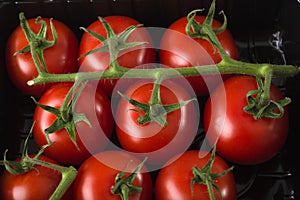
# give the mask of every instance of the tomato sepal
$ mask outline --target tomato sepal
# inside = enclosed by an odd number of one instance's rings
[[[36,24],[42,24],[41,28],[37,34],[36,34],[31,30],[23,12],[19,13],[20,24],[28,41],[28,45],[19,51],[15,52],[15,54],[13,55],[22,54],[27,52],[31,52],[33,61],[39,74],[41,74],[45,72],[48,72],[43,53],[45,49],[49,48],[55,45],[58,39],[58,36],[55,28],[52,22],[52,17],[50,20],[51,34],[52,32],[53,40],[46,40],[47,25],[45,21],[41,20],[38,20],[41,18],[39,17],[36,18]]]
[[[266,77],[264,83],[262,79],[256,76],[256,80],[258,89],[256,90],[252,90],[247,93],[246,97],[248,105],[244,107],[244,111],[249,114],[252,114],[255,120],[256,119],[257,120],[263,117],[276,119],[280,118],[284,115],[285,109],[284,111],[284,106],[286,106],[291,103],[291,99],[289,97],[285,97],[285,98],[277,101],[273,100],[270,100],[270,80],[269,82],[266,75]]]
[[[117,174],[115,178],[115,185],[112,187],[111,191],[113,194],[120,195],[120,196],[122,200],[128,200],[129,193],[130,194],[135,193],[139,193],[143,190],[142,189],[141,187],[137,187],[133,185],[132,184],[137,174],[140,170],[146,161],[147,159],[146,157],[136,168],[130,175],[124,178],[122,177],[127,173],[124,171],[122,171]],[[130,163],[131,162],[127,163],[130,164]]]
[[[139,116],[137,119],[137,122],[142,125],[149,123],[153,121],[164,127],[166,127],[168,123],[166,119],[166,115],[169,113],[179,109],[184,106],[193,101],[196,100],[195,98],[189,99],[182,102],[179,102],[172,104],[163,105],[160,98],[160,84],[155,82],[149,103],[142,103],[135,100],[125,95],[118,91],[118,94],[127,101],[131,104],[137,108],[138,109],[130,109],[130,111],[138,112]]]
[[[91,30],[89,30],[83,27],[79,28],[90,34],[97,39],[103,44],[103,46],[91,50],[81,55],[80,55],[79,59],[90,54],[98,52],[109,52],[110,58],[110,69],[112,68],[122,70],[120,69],[124,68],[117,63],[117,59],[119,52],[125,50],[141,45],[145,44],[147,42],[129,42],[131,43],[126,42],[127,39],[134,30],[139,27],[143,25],[141,24],[133,25],[128,27],[122,32],[120,34],[116,34],[113,30],[112,28],[107,21],[103,18],[99,16],[98,18],[99,20],[103,25],[107,33],[107,37],[106,38],[95,32]]]
[[[194,196],[194,192],[193,188],[196,183],[199,184],[203,184],[207,186],[207,189],[209,194],[210,200],[214,200],[216,199],[214,195],[213,188],[215,188],[220,198],[222,199],[222,195],[220,190],[216,184],[214,184],[214,182],[216,179],[226,175],[229,172],[233,170],[233,166],[227,169],[220,173],[212,173],[212,168],[216,153],[216,146],[214,146],[214,148],[212,150],[211,156],[207,164],[200,169],[197,167],[196,166],[192,168],[192,172],[194,176],[195,177],[191,179],[190,186],[192,194],[192,196]]]
[[[75,82],[69,91],[61,107],[57,108],[46,105],[41,104],[38,102],[32,97],[36,105],[49,112],[50,112],[56,116],[57,118],[49,127],[45,129],[45,133],[46,137],[48,143],[51,143],[49,136],[49,134],[56,132],[64,128],[66,129],[73,143],[79,151],[79,148],[76,141],[76,123],[83,121],[91,127],[91,125],[89,121],[85,115],[81,113],[76,113],[74,110],[74,106],[76,103],[80,94],[84,88],[87,82],[83,82],[75,92],[77,86],[81,83]]]
[[[224,12],[222,11],[219,13],[223,15],[224,21],[222,25],[219,28],[215,29],[212,28],[212,24],[214,19],[215,9],[215,0],[213,0],[210,7],[207,15],[203,23],[204,24],[200,24],[195,20],[194,19],[197,13],[203,11],[203,9],[197,9],[190,12],[187,16],[188,22],[185,28],[187,35],[192,38],[199,38],[204,39],[210,42],[212,45],[214,49],[214,53],[216,53],[216,48],[219,48],[220,45],[218,45],[219,41],[216,39],[215,35],[221,33],[226,30],[227,26],[227,18]]]
[[[6,159],[6,154],[8,150],[5,151],[3,161],[0,161],[0,165],[4,165],[5,169],[10,173],[17,176],[28,172],[31,170],[37,170],[37,174],[39,173],[38,169],[35,168],[35,165],[38,165],[52,169],[60,172],[62,176],[61,180],[49,199],[49,200],[53,200],[60,199],[71,185],[75,179],[77,175],[77,170],[72,166],[68,167],[62,166],[41,160],[39,160],[39,158],[43,153],[45,149],[46,148],[50,146],[52,144],[47,144],[42,146],[36,154],[32,157],[29,156],[28,151],[28,147],[29,139],[32,134],[33,126],[34,128],[34,122],[25,140],[23,149],[21,157],[19,161],[10,161]]]

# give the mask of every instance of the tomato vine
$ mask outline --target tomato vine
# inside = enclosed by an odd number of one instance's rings
[[[250,63],[233,59],[227,55],[216,35],[224,30],[227,25],[227,19],[223,11],[224,21],[222,26],[214,31],[212,28],[212,22],[215,12],[215,1],[213,1],[206,18],[203,24],[198,24],[194,19],[197,12],[202,10],[194,10],[187,15],[188,21],[186,28],[187,34],[193,38],[200,38],[208,40],[214,47],[215,51],[218,50],[222,58],[220,62],[211,67],[211,65],[199,66],[195,66],[187,68],[179,68],[173,69],[167,68],[141,69],[128,69],[117,64],[116,61],[118,54],[122,49],[134,47],[143,44],[142,42],[130,43],[126,43],[125,40],[128,35],[139,26],[131,26],[118,36],[114,34],[110,26],[103,18],[99,17],[99,19],[104,25],[110,39],[99,38],[99,35],[86,29],[82,28],[85,31],[93,35],[105,44],[102,48],[89,52],[89,54],[98,51],[106,51],[110,52],[110,57],[114,60],[111,61],[109,69],[101,72],[82,72],[63,74],[52,74],[44,72],[40,73],[37,77],[27,82],[29,86],[51,82],[65,82],[81,80],[89,80],[112,79],[120,78],[126,74],[126,78],[149,78],[154,80],[155,82],[180,76],[195,76],[213,74],[239,74],[255,76],[259,79],[265,79],[264,84],[265,89],[262,94],[263,102],[264,102],[261,109],[257,109],[257,113],[249,112],[256,118],[264,110],[271,110],[266,108],[267,105],[281,107],[286,105],[291,101],[287,98],[282,101],[269,104],[269,93],[268,89],[273,77],[283,76],[290,77],[297,75],[300,71],[299,67],[291,65],[280,65],[265,63]],[[271,118],[278,117],[278,115],[263,115]],[[253,92],[250,92],[249,95],[250,97]],[[121,47],[115,43],[121,44]],[[244,109],[248,112],[250,109]],[[27,27],[24,31],[28,31]]]
[[[292,100],[287,97],[281,100],[275,101],[271,101],[269,91],[272,78],[285,76],[288,77],[296,76],[300,71],[299,67],[291,65],[281,65],[266,63],[250,63],[233,59],[225,51],[217,37],[227,26],[227,20],[226,15],[222,12],[224,19],[223,25],[217,29],[212,29],[212,23],[215,13],[215,0],[213,0],[205,21],[201,25],[193,19],[200,10],[194,10],[187,15],[188,23],[186,27],[187,34],[192,38],[201,38],[209,41],[216,51],[220,53],[222,60],[214,65],[196,66],[185,68],[179,68],[173,69],[169,68],[137,69],[130,69],[120,66],[117,62],[117,58],[121,50],[135,47],[145,43],[143,42],[126,43],[126,38],[140,25],[128,27],[125,31],[117,36],[107,22],[101,17],[98,18],[104,26],[107,32],[108,38],[104,38],[89,30],[82,28],[81,29],[97,38],[104,45],[99,49],[92,50],[83,56],[100,51],[105,51],[109,52],[111,61],[109,69],[101,72],[81,72],[61,74],[52,74],[47,72],[47,67],[44,60],[43,54],[43,50],[54,45],[57,39],[57,35],[54,26],[50,23],[54,41],[43,40],[47,27],[43,21],[40,21],[42,28],[38,34],[33,34],[28,25],[23,12],[19,16],[21,25],[29,42],[28,46],[16,53],[31,52],[33,60],[38,72],[38,76],[26,83],[30,86],[53,82],[77,82],[76,87],[81,82],[89,80],[112,79],[117,79],[123,77],[126,73],[126,78],[153,79],[154,89],[149,104],[143,104],[127,97],[120,93],[122,97],[134,105],[147,114],[139,118],[141,123],[147,123],[152,120],[163,126],[167,124],[165,114],[173,111],[189,103],[192,99],[172,105],[161,105],[159,86],[163,80],[181,76],[187,77],[194,76],[214,74],[240,74],[254,76],[257,78],[258,90],[249,91],[247,95],[248,106],[244,107],[245,112],[252,114],[256,120],[262,117],[279,118],[282,116],[284,111],[283,107],[289,104]],[[35,158],[28,158],[26,151],[23,155],[23,160],[30,164],[29,168],[36,164],[44,166],[60,171],[63,178],[62,182],[63,186],[59,186],[51,198],[55,199],[59,198],[73,181],[76,175],[76,169],[50,165]],[[62,115],[62,117],[57,119],[56,126],[50,126],[46,132],[54,132],[59,128],[63,127],[64,123],[70,123],[70,132],[74,133],[76,120],[81,120],[88,123],[85,117],[81,115],[74,115],[69,103],[70,99],[66,99],[64,106],[61,110],[55,110],[43,105],[37,105],[44,108],[52,110],[58,116]],[[15,171],[10,167],[19,168],[19,164],[9,162],[4,159],[3,164],[13,173],[21,173]],[[64,120],[70,116],[70,111],[75,119],[71,121]],[[279,108],[280,114],[272,112],[276,108]],[[194,174],[199,176],[198,170],[194,169]],[[195,178],[191,185],[198,181]],[[73,135],[74,144],[77,145]]]
[[[35,166],[38,165],[57,171],[61,173],[62,177],[60,181],[55,190],[49,199],[50,200],[52,200],[61,199],[61,198],[71,185],[75,179],[77,175],[77,169],[72,166],[67,167],[52,163],[41,160],[39,158],[43,153],[45,148],[49,147],[52,144],[48,144],[44,145],[34,157],[30,157],[28,153],[28,146],[29,138],[32,133],[32,131],[34,124],[33,124],[29,133],[24,143],[24,145],[20,161],[10,161],[6,159],[6,155],[7,151],[6,150],[4,154],[4,158],[1,162],[0,160],[0,165],[4,165],[6,170],[10,173],[14,175],[24,174],[30,171],[31,170],[35,170]]]

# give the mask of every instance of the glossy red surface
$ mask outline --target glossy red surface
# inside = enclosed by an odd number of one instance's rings
[[[210,4],[209,0],[202,1],[196,0],[160,0],[86,1],[37,1],[4,1],[0,3],[0,97],[1,101],[0,118],[0,152],[1,158],[6,148],[8,151],[8,157],[15,158],[20,152],[23,143],[32,123],[34,105],[30,97],[19,93],[7,76],[5,66],[4,46],[10,34],[19,22],[18,15],[22,10],[28,18],[40,16],[57,18],[71,27],[79,39],[83,35],[78,26],[87,26],[99,16],[105,16],[115,14],[123,14],[137,19],[147,27],[168,27],[174,20],[186,15],[190,10],[206,7],[205,13]],[[300,65],[300,42],[299,38],[300,32],[300,26],[295,25],[300,16],[300,3],[296,0],[291,1],[271,0],[260,1],[256,0],[243,1],[233,0],[217,0],[217,12],[223,8],[228,18],[228,27],[231,31],[239,49],[240,59],[249,62],[261,62]],[[296,139],[299,132],[299,118],[300,92],[299,94],[300,76],[274,80],[286,95],[292,98],[293,102],[289,107],[290,122],[289,135],[282,151],[273,159],[265,163],[249,167],[241,166],[236,166],[234,171],[238,192],[238,200],[290,199],[296,199],[300,197],[297,193],[299,187],[297,183],[299,178],[296,172],[299,167],[296,161],[299,143]],[[198,148],[202,140],[201,135],[195,139],[191,148]],[[35,152],[37,147],[32,139],[30,145],[30,151]],[[200,104],[206,99],[200,99]],[[198,133],[202,132],[201,126]],[[153,173],[154,179],[157,174]],[[217,14],[216,18],[221,18]]]

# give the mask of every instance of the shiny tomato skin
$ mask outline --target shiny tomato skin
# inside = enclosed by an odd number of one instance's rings
[[[137,110],[137,108],[122,98],[121,98],[117,105],[115,121],[116,119],[116,134],[121,145],[125,150],[139,154],[148,157],[148,162],[156,165],[166,161],[174,155],[185,151],[189,146],[195,136],[198,126],[197,103],[193,101],[175,111],[168,113],[166,119],[168,124],[164,127],[153,121],[149,123],[141,125],[137,121],[140,113],[132,110]],[[163,81],[160,87],[160,95],[162,105],[172,104],[192,99],[191,93],[187,92],[187,89],[172,81],[166,80],[168,81]],[[123,94],[141,103],[149,103],[153,88],[153,84],[151,81],[142,81],[132,84]]]
[[[114,127],[114,122],[110,107],[110,99],[100,90],[95,90],[90,85],[86,85],[75,105],[75,112],[85,114],[85,115],[91,124],[91,128],[86,122],[78,122],[76,125],[76,139],[79,150],[75,146],[67,133],[66,129],[62,129],[49,135],[50,141],[54,143],[49,147],[45,149],[44,153],[48,156],[62,164],[79,165],[93,153],[103,150],[107,145]],[[34,113],[34,117],[35,125],[33,130],[33,134],[37,145],[41,147],[47,143],[44,131],[47,128],[56,120],[56,116],[49,112],[37,106]],[[59,83],[54,85],[45,92],[39,101],[39,103],[58,108],[61,106],[66,96],[72,85],[72,83]]]
[[[200,151],[196,150],[190,150],[178,157],[175,157],[168,162],[158,173],[155,184],[155,194],[156,200],[166,200],[170,199],[183,200],[190,200],[194,199],[201,200],[210,200],[208,193],[207,186],[203,184],[199,184],[195,183],[193,188],[194,194],[193,198],[190,183],[194,176],[192,172],[192,168],[196,166],[200,169],[204,167],[207,163],[212,153],[204,152],[206,157],[200,157]],[[226,175],[219,178],[214,181],[214,182],[220,190],[222,195],[222,200],[233,200],[237,199],[237,194],[234,177],[232,171],[229,171]],[[226,162],[220,157],[216,154],[212,169],[212,173],[221,173],[225,170],[229,168]],[[216,190],[214,188],[214,194],[216,199],[220,199]]]
[[[27,82],[35,78],[38,74],[30,52],[21,54],[14,56],[14,53],[28,45],[28,42],[20,25],[11,34],[6,45],[6,65],[9,77],[17,88],[25,94],[37,97],[40,97],[53,83],[42,84],[28,87]],[[78,66],[77,58],[78,48],[78,40],[75,34],[68,26],[61,22],[53,19],[52,21],[57,33],[58,37],[57,43],[53,46],[44,50],[44,58],[49,73],[61,74],[63,73],[78,72]],[[34,33],[38,33],[42,25],[34,23],[36,19],[33,18],[28,20],[28,24]],[[47,23],[47,30],[46,39],[52,41],[53,37],[51,31],[49,18],[40,18]]]
[[[120,66],[127,68],[131,68],[140,67],[149,64],[154,63],[156,60],[155,50],[153,47],[153,42],[151,37],[148,31],[144,27],[140,27],[133,31],[126,41],[129,42],[146,42],[145,44],[134,47],[124,51],[124,50],[119,53],[117,60]],[[79,60],[79,70],[84,72],[97,71],[103,71],[108,69],[110,61],[109,54],[108,52],[98,52],[85,56],[81,57]],[[138,21],[130,17],[118,15],[114,16],[107,16],[103,18],[106,20],[112,28],[115,33],[119,34],[123,31],[130,26],[141,24]],[[89,51],[100,47],[104,45],[101,42],[88,33],[84,32],[80,41],[79,46],[79,56],[81,56]],[[110,97],[117,82],[117,79],[110,80],[106,79],[99,81],[99,87]],[[107,38],[107,34],[101,22],[98,20],[90,24],[87,29],[95,32],[103,37]]]
[[[252,115],[244,112],[243,108],[247,105],[246,94],[251,90],[257,89],[256,78],[249,76],[236,76],[229,79],[224,82],[224,87],[219,86],[214,92],[208,100],[204,109],[204,127],[207,137],[213,144],[218,137],[217,146],[217,152],[226,159],[234,163],[249,165],[258,164],[267,161],[276,155],[284,145],[288,134],[288,111],[285,107],[285,113],[283,117],[279,119],[262,118],[255,120]],[[279,88],[274,85],[271,85],[270,94],[270,98],[274,100],[279,100],[284,98]]]
[[[23,174],[18,175],[14,175],[5,170],[0,178],[0,199],[6,199],[4,200],[15,199],[22,199],[39,200],[48,199],[52,195],[59,183],[61,179],[61,173],[55,170],[45,167],[39,165],[35,165],[35,168]],[[61,200],[71,200],[73,196],[73,186],[72,184],[63,196]],[[42,155],[39,158],[39,160],[55,164],[59,164],[58,163],[46,156]],[[34,157],[33,153],[30,157]],[[15,160],[19,162],[19,158]]]
[[[215,54],[214,52],[214,48],[207,40],[195,38],[191,38],[186,34],[185,29],[187,22],[187,17],[182,17],[172,23],[166,30],[161,40],[159,53],[160,61],[164,66],[174,68],[190,67],[192,66],[211,65],[217,63],[221,61],[221,57],[217,49]],[[215,88],[218,84],[230,76],[228,75],[222,75],[218,74],[216,75],[211,75],[192,77],[187,77],[191,85],[194,89],[196,94],[199,96],[205,96],[209,95],[209,92]],[[217,34],[217,37],[222,45],[227,54],[234,59],[239,59],[239,55],[237,45],[236,47],[235,41],[230,31],[227,29],[221,33]],[[205,16],[195,16],[196,21],[201,24],[205,20]],[[220,22],[216,20],[213,20],[212,28],[215,29],[221,26]]]
[[[125,177],[131,174],[142,161],[138,159],[132,155],[127,153],[123,151],[114,150],[112,151],[104,151],[90,157],[82,164],[78,170],[78,174],[75,180],[74,185],[74,199],[79,200],[84,199],[95,200],[99,199],[100,200],[104,199],[115,200],[121,200],[120,196],[111,193],[111,188],[115,185],[114,181],[117,174],[122,171],[126,171]],[[134,193],[129,195],[129,200],[151,200],[153,192],[152,180],[150,175],[147,170],[145,164],[138,173],[133,182],[132,185],[143,188],[141,193]]]

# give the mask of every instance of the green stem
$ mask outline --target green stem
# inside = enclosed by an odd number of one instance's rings
[[[36,24],[41,24],[41,27],[38,33],[36,34],[31,30],[23,12],[19,13],[20,25],[21,26],[26,38],[28,42],[28,45],[19,51],[14,54],[21,54],[27,52],[31,52],[32,58],[37,70],[39,74],[47,73],[47,67],[45,62],[43,53],[45,49],[49,48],[55,45],[58,39],[57,33],[52,22],[52,18],[51,17],[50,21],[51,32],[54,40],[50,41],[46,39],[47,28],[48,30],[47,24],[44,20],[40,20],[40,19],[36,21]]]
[[[222,60],[222,61],[215,65],[209,65],[197,66],[186,68],[165,68],[143,69],[133,69],[113,70],[109,70],[101,72],[83,72],[63,74],[52,74],[46,73],[40,74],[35,78],[29,81],[28,80],[28,85],[32,85],[43,84],[50,82],[72,82],[78,79],[85,80],[90,80],[111,79],[120,78],[126,74],[126,78],[149,78],[154,79],[158,73],[163,75],[164,79],[172,78],[180,76],[197,76],[201,75],[220,74],[239,74],[255,76],[260,77],[265,77],[266,73],[263,73],[263,69],[267,68],[271,68],[273,73],[271,77],[284,77],[282,76],[291,77],[296,76],[300,72],[299,68],[292,65],[282,65],[270,64],[266,63],[264,64],[260,64],[248,63],[231,59]]]
[[[211,181],[212,180],[206,179],[205,181],[205,185],[206,184],[209,195],[209,199],[211,200],[215,200],[216,199],[214,194],[213,187]]]
[[[260,102],[258,104],[259,108],[261,105],[261,107],[266,105],[269,101],[270,97],[270,89],[272,78],[272,69],[270,68],[267,68],[262,70],[262,72],[265,74],[264,79],[263,91],[260,97]]]
[[[45,148],[49,147],[52,144],[47,144],[42,146],[42,147],[34,157],[30,157],[28,154],[28,147],[29,137],[32,135],[33,127],[35,123],[34,122],[27,137],[24,143],[22,154],[20,161],[8,161],[6,158],[6,154],[8,150],[5,151],[4,156],[4,160],[0,161],[0,165],[4,165],[7,171],[14,175],[17,175],[22,174],[34,169],[35,165],[39,165],[59,172],[63,175],[60,182],[53,194],[51,195],[50,200],[54,200],[61,199],[64,194],[71,185],[75,179],[77,175],[77,171],[73,166],[67,167],[61,166],[57,164],[52,163],[41,160],[39,160],[39,156],[43,154]]]
[[[225,60],[230,58],[230,57],[226,52],[222,45],[217,37],[217,35],[225,30],[227,25],[227,20],[226,16],[223,11],[222,13],[224,18],[224,22],[222,26],[217,29],[213,29],[212,26],[214,18],[215,10],[215,0],[213,0],[210,7],[207,15],[203,23],[204,24],[199,24],[198,22],[194,20],[194,18],[198,12],[203,10],[194,10],[187,15],[188,23],[186,27],[186,33],[189,37],[193,38],[197,38],[204,39],[210,42],[216,52],[216,48],[218,49],[222,59]],[[190,30],[192,29],[193,31]]]
[[[202,167],[201,169],[196,166],[192,168],[192,172],[194,176],[191,180],[190,185],[191,191],[192,193],[192,197],[194,197],[194,184],[202,184],[206,185],[208,193],[209,193],[210,200],[216,200],[213,189],[214,187],[218,194],[220,199],[222,199],[222,195],[220,190],[216,184],[213,183],[218,181],[217,180],[217,179],[224,176],[228,173],[233,170],[233,166],[227,169],[220,173],[213,173],[212,170],[213,164],[215,159],[216,151],[216,146],[214,146],[209,160],[208,160],[207,164]]]
[[[61,199],[61,198],[63,195],[71,185],[75,179],[77,175],[77,172],[75,168],[71,166],[69,168],[65,168],[62,172],[61,170],[62,176],[62,178],[58,186],[50,198],[50,200],[54,200]]]
[[[149,102],[149,105],[161,104],[160,91],[160,85],[161,81],[155,80],[154,83],[152,93],[151,98]]]
[[[142,192],[143,188],[132,185],[132,184],[140,170],[146,161],[147,159],[146,157],[135,169],[129,176],[125,177],[125,174],[127,174],[123,171],[120,172],[116,175],[115,180],[115,184],[111,189],[112,194],[119,195],[120,195],[121,199],[123,200],[127,200],[129,199],[129,195],[133,193],[138,193]],[[130,163],[132,161],[131,159]]]
[[[127,185],[122,185],[121,188],[121,199],[124,200],[128,200],[129,198],[129,187],[128,189]]]
[[[54,170],[58,171],[62,174],[62,178],[59,184],[53,194],[51,195],[50,200],[54,200],[61,199],[64,194],[71,185],[75,179],[77,175],[77,170],[72,166],[68,167],[65,167],[53,164],[36,159],[31,159],[32,163],[40,165]]]
[[[71,185],[75,179],[77,175],[77,171],[73,166],[67,167],[65,167],[51,163],[45,162],[41,160],[38,160],[35,156],[34,158],[26,157],[25,159],[24,157],[22,162],[24,162],[29,166],[41,165],[41,166],[52,169],[58,171],[62,174],[62,178],[59,184],[56,188],[56,189],[53,193],[50,198],[50,200],[54,200],[61,199],[64,194]],[[9,161],[3,162],[5,161],[0,161],[0,165],[3,165],[7,163]],[[25,171],[21,172],[23,173],[27,172]],[[30,170],[29,168],[26,170]],[[16,175],[19,173],[15,174]]]
[[[29,27],[29,26],[23,12],[22,11],[19,15],[20,22],[20,26],[21,26],[24,32],[26,38],[29,44],[29,46],[33,61],[39,74],[43,73],[43,72],[38,61],[37,62],[36,47],[38,45],[33,45],[35,41],[34,40],[34,34]],[[20,52],[16,52],[16,54],[23,53],[24,50]]]

